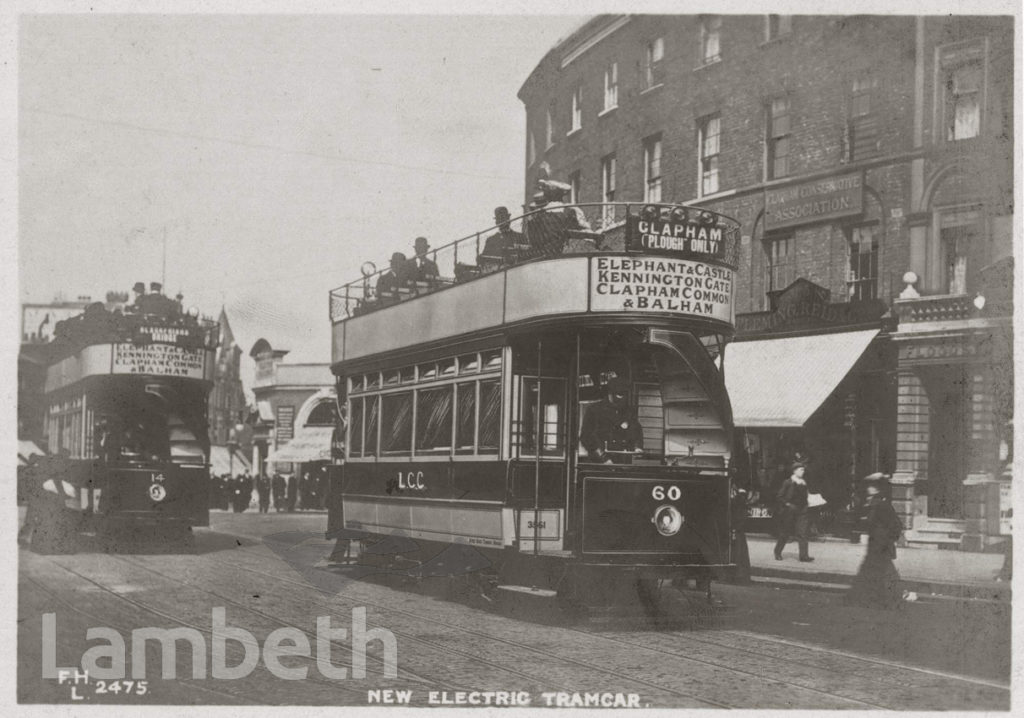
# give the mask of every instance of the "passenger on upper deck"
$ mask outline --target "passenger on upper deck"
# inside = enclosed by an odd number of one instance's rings
[[[482,252],[478,257],[477,262],[483,271],[492,271],[515,261],[519,249],[528,247],[522,233],[514,231],[511,227],[509,210],[503,206],[499,206],[494,211],[494,218],[499,232],[488,237]]]
[[[421,236],[416,238],[414,245],[415,255],[410,262],[412,269],[412,278],[417,281],[424,282],[432,282],[438,279],[439,273],[437,265],[434,261],[427,257],[427,253],[430,247],[427,239]]]
[[[141,295],[137,298],[136,303],[139,313],[151,315],[169,315],[173,312],[172,308],[174,304],[173,300],[166,297],[162,294],[162,284],[158,282],[150,282],[150,293]]]
[[[526,236],[529,243],[539,255],[548,255],[559,254],[566,250],[579,251],[574,248],[566,246],[570,230],[592,231],[588,221],[580,208],[567,205],[564,201],[571,190],[570,185],[546,178],[547,168],[545,163],[541,169],[542,177],[538,181],[538,193],[534,195],[534,204],[545,211],[531,214],[526,223]]]
[[[128,308],[133,312],[138,312],[142,303],[142,299],[145,295],[145,284],[142,282],[136,282],[133,287],[133,290],[135,297],[133,304]]]
[[[381,274],[376,283],[375,292],[377,299],[394,298],[400,288],[407,286],[412,277],[411,273],[412,265],[402,252],[394,252],[391,258],[389,271]]]

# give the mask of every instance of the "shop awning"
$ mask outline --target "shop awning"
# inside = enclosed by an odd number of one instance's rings
[[[879,331],[874,329],[859,331],[730,343],[725,352],[725,382],[732,406],[735,425],[747,427],[801,427],[826,399],[849,372]]]
[[[18,466],[26,465],[29,459],[33,454],[37,454],[41,456],[45,456],[45,452],[40,449],[34,442],[25,440],[18,440]]]
[[[279,447],[268,456],[267,461],[275,463],[300,463],[331,460],[331,448],[333,432],[333,427],[305,427],[286,444]]]
[[[210,455],[211,473],[217,475],[233,473],[239,474],[250,469],[250,460],[246,457],[244,453],[237,449],[233,452],[226,446],[219,446],[215,445],[210,447]]]

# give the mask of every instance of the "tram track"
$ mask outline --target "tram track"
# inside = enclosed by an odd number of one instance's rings
[[[733,636],[747,642],[745,646],[709,639],[704,633],[643,633],[643,643],[602,634],[592,629],[562,627],[566,630],[574,631],[639,650],[653,651],[662,657],[699,663],[760,679],[770,676],[773,683],[782,683],[803,690],[845,700],[865,708],[887,708],[891,706],[870,699],[878,693],[879,682],[894,689],[926,691],[933,686],[928,681],[956,681],[969,686],[1009,693],[1008,686],[967,676],[901,664],[872,657],[740,631],[721,629],[714,630],[715,637]],[[652,635],[671,641],[702,644],[720,649],[756,657],[762,664],[763,670],[739,670],[732,655],[727,661],[700,660],[691,654],[681,654],[678,649],[653,649],[650,640]],[[843,692],[837,693],[821,690],[807,684],[806,680],[801,682],[785,679],[791,672],[780,668],[780,661],[818,673],[829,673],[837,678]],[[502,641],[532,650],[538,649],[433,618],[425,615],[401,610],[391,606],[379,606],[385,610],[391,610],[480,637]],[[773,651],[756,650],[750,647],[749,641],[803,651],[814,656],[805,660],[784,657]],[[295,585],[309,585],[302,582],[247,568]],[[920,677],[925,681],[897,679],[896,674]],[[860,696],[850,695],[851,674]],[[821,662],[825,658],[836,667],[823,670]],[[894,698],[907,698],[905,693]]]
[[[55,560],[51,560],[51,563],[101,591],[122,601],[139,610],[170,622],[176,627],[180,626],[194,629],[207,636],[212,636],[212,629],[179,616],[175,616],[160,609],[129,597],[104,585],[100,582]],[[81,610],[43,586],[40,582],[25,576],[26,580],[64,605],[80,614],[88,616],[106,626],[115,627],[124,634],[130,634],[134,627],[125,626],[109,619]],[[360,701],[365,700],[365,690],[349,686],[341,681],[334,681],[319,677],[314,670],[309,670],[305,680],[358,696]],[[208,689],[215,693],[220,692],[232,696],[245,703],[250,704],[264,702],[254,700],[252,696],[243,696],[232,691]],[[265,613],[264,616],[284,626],[297,628]],[[316,657],[301,655],[297,657],[315,665]],[[237,656],[239,651],[228,643],[226,649]],[[175,678],[191,685],[197,681],[187,678]],[[342,664],[351,669],[351,663]],[[278,705],[288,705],[286,701]],[[217,681],[220,685],[226,681]],[[209,681],[201,684],[206,685]]]
[[[375,610],[402,614],[417,621],[426,622],[452,630],[471,634],[478,638],[499,642],[511,647],[544,655],[562,664],[568,663],[587,670],[604,673],[664,693],[669,693],[681,698],[688,698],[705,706],[727,708],[731,705],[699,697],[641,679],[613,672],[599,665],[566,658],[523,643],[501,638],[482,632],[470,630],[420,614],[377,603],[359,600],[359,604],[372,606]],[[440,652],[459,656],[490,667],[507,674],[514,675],[534,683],[545,683],[544,689],[550,691],[559,690],[570,693],[580,690],[571,685],[553,685],[549,676],[539,676],[512,668],[507,665],[482,658],[479,654],[463,650],[389,626],[388,629],[398,637]],[[307,590],[311,588],[308,583],[292,580],[267,572],[241,566],[236,562],[214,561],[225,566],[273,579],[285,584],[299,586]],[[132,565],[148,570],[169,580],[178,580],[144,565],[119,557]],[[432,686],[457,690],[480,690],[475,686],[438,686],[436,679],[430,679]],[[220,593],[191,584],[220,600],[234,602]],[[321,599],[316,600],[323,608],[332,608],[331,603]],[[351,601],[336,597],[335,600]]]
[[[567,662],[587,669],[610,673],[615,677],[645,683],[649,683],[634,676],[610,672],[604,667],[544,651],[542,649],[488,633],[471,629],[465,626],[443,621],[423,614],[407,611],[390,605],[370,604],[382,610],[400,613],[420,621],[427,621],[453,631],[458,631],[475,637],[502,642],[512,647],[546,655],[561,662]],[[716,670],[727,670],[746,677],[764,680],[767,675],[755,672],[740,670],[720,662],[705,661],[673,652],[653,649],[649,646],[632,641],[628,642],[618,641],[593,631],[569,627],[561,627],[565,630],[571,631],[590,638],[616,644],[618,648],[627,643],[633,648],[654,653],[661,657],[689,663],[698,663]],[[872,708],[882,708],[886,706],[864,700],[860,700],[817,690],[804,684],[789,681],[772,675],[770,680],[774,684],[784,684],[796,689],[807,691],[847,702],[849,707]],[[256,569],[244,568],[246,570],[294,585],[309,586],[303,582],[297,581]],[[687,693],[691,697],[701,701],[709,699]],[[719,707],[734,707],[736,706],[715,702]],[[665,686],[653,684],[661,690],[665,690]]]
[[[803,692],[806,697],[817,695],[850,708],[885,709],[907,704],[908,688],[915,693],[928,691],[928,684],[915,680],[916,675],[940,682],[956,681],[990,691],[1006,691],[1007,687],[993,682],[910,666],[807,644],[737,630],[714,629],[713,634],[675,631],[611,633],[585,627],[561,626],[557,629],[609,646],[609,659],[625,652],[635,660],[639,651],[651,655],[642,665],[684,665],[672,675],[690,674],[693,666],[738,677],[740,681],[761,681]],[[272,580],[280,585],[301,587],[303,601],[317,608],[336,610],[339,603],[372,607],[381,616],[400,616],[419,625],[444,629],[446,640],[477,649],[467,651],[434,638],[427,638],[377,620],[404,641],[519,678],[551,690],[573,691],[573,687],[546,674],[540,676],[479,655],[486,641],[564,668],[572,667],[640,686],[657,696],[685,699],[710,707],[745,707],[744,700],[714,700],[655,679],[651,680],[627,672],[544,648],[482,630],[475,620],[454,622],[373,598],[372,582],[348,579],[357,590],[328,598],[314,590],[311,583],[252,566],[252,561],[266,561],[263,546],[242,544],[230,552],[237,560],[223,560],[208,554],[203,559],[222,568],[221,577],[231,570]],[[293,623],[212,589],[187,567],[184,578],[153,567],[144,558],[109,555],[111,559],[156,576],[172,585],[183,585],[268,621],[309,633]],[[141,610],[210,634],[209,630],[111,589],[52,558],[51,563]],[[403,668],[399,677],[432,689],[459,690],[464,686]],[[25,579],[70,608],[95,620],[110,622],[71,605],[30,578]],[[365,689],[352,689],[331,681],[331,689],[358,694],[357,704],[366,701]],[[224,697],[252,704],[253,698],[221,690]],[[881,686],[891,688],[880,693],[893,695],[890,700],[872,700]],[[836,690],[825,690],[810,684],[823,681],[834,683]],[[415,596],[415,592],[398,590],[399,594]],[[481,613],[486,621],[494,614]],[[450,606],[468,607],[451,601]],[[901,681],[896,674],[909,678]]]
[[[85,610],[64,599],[56,593],[47,588],[40,582],[30,577],[23,576],[21,580],[30,585],[32,589],[44,595],[54,602],[63,606],[74,613],[125,633],[130,632],[131,628]],[[197,681],[188,677],[179,679],[181,683],[192,689],[232,699],[232,703],[243,704],[252,704],[252,696],[244,696],[234,691],[225,689],[221,683],[221,688],[212,688],[202,681]],[[55,638],[56,644],[70,650],[74,648],[63,634],[58,634]],[[24,677],[19,677],[19,681],[24,681]]]

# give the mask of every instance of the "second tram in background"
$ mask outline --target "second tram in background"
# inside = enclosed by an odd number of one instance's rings
[[[142,542],[157,540],[168,545],[189,546],[192,542],[191,527],[208,525],[209,465],[208,396],[211,389],[218,324],[198,317],[198,310],[183,311],[180,303],[157,292],[142,295],[124,311],[109,311],[98,301],[80,315],[58,323],[53,341],[47,346],[46,395],[46,433],[49,455],[31,465],[28,482],[29,504],[26,531],[34,548],[46,552],[71,552],[79,545],[81,531],[95,531],[107,546],[134,548]]]
[[[394,548],[394,565],[438,554],[445,544],[470,546],[484,561],[446,562],[447,573],[475,570],[504,585],[540,587],[571,601],[610,603],[624,592],[651,598],[662,580],[691,577],[708,586],[713,573],[732,568],[730,514],[731,411],[722,376],[722,349],[733,331],[733,286],[740,237],[736,221],[698,208],[662,204],[574,206],[556,204],[429,253],[441,276],[417,276],[413,266],[397,281],[371,276],[332,292],[333,366],[346,417],[345,465],[333,467],[328,537],[386,540]],[[573,228],[572,212],[599,211],[610,228],[599,233]],[[500,233],[507,236],[497,261],[483,262],[483,241]],[[628,403],[630,412],[609,408],[617,401]]]

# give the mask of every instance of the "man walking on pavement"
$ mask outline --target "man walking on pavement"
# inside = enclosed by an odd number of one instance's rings
[[[800,462],[793,462],[791,469],[791,475],[783,484],[777,496],[778,504],[778,538],[774,550],[775,560],[783,560],[782,552],[787,542],[794,536],[798,541],[799,557],[800,562],[810,562],[814,560],[808,553],[808,488],[804,479],[805,465]]]

